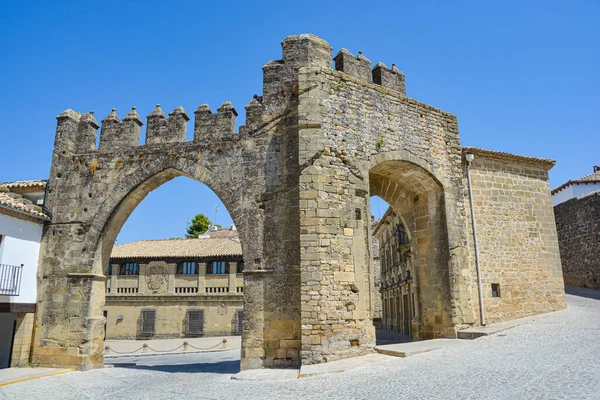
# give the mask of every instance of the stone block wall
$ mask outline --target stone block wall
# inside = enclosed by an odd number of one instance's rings
[[[11,367],[15,367],[24,366],[28,364],[30,360],[30,354],[33,337],[34,320],[35,314],[33,313],[21,313],[17,313],[16,323],[11,360]]]
[[[600,289],[600,192],[593,193],[566,201],[554,207],[557,230],[565,284],[586,288]]]
[[[554,162],[469,148],[464,150],[474,154],[475,158],[471,168],[475,213],[477,225],[484,303],[488,324],[566,308],[556,229],[551,200],[548,173]],[[500,297],[492,297],[492,284],[499,284]],[[475,266],[470,269],[472,280],[476,279]],[[473,290],[471,294],[475,299],[478,293]]]

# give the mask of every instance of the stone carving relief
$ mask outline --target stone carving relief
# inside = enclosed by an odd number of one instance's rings
[[[164,267],[156,265],[148,268],[146,274],[146,282],[148,289],[154,292],[166,291],[168,275]]]

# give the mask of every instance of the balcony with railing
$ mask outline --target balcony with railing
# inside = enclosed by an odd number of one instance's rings
[[[0,295],[18,296],[20,292],[21,280],[22,273],[23,267],[23,263],[19,266],[3,264],[0,264]]]

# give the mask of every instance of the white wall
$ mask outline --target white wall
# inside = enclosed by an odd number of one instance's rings
[[[552,196],[553,207],[561,203],[576,197],[596,191],[600,190],[600,183],[596,183],[592,184],[574,184],[560,191]]]
[[[0,246],[0,264],[17,265],[24,265],[22,273],[20,291],[19,296],[0,296],[0,302],[23,303],[28,303],[35,304],[37,296],[37,277],[36,277],[42,229],[42,224],[2,214],[0,214],[0,233],[3,237]]]
[[[596,191],[600,190],[600,183],[596,183],[594,184],[582,184],[574,185],[573,188],[574,197],[576,197]]]
[[[569,186],[569,187],[563,189],[556,193],[556,194],[552,195],[552,202],[553,206],[555,206],[574,197],[573,194],[573,186]]]

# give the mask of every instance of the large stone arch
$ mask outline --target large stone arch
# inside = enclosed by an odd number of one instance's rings
[[[134,181],[125,186],[121,181],[118,190],[102,204],[92,224],[102,228],[95,230],[89,231],[85,241],[92,243],[97,242],[96,256],[98,257],[94,271],[101,274],[110,256],[110,251],[119,232],[129,216],[133,211],[148,194],[165,183],[177,177],[186,177],[206,185],[221,199],[228,211],[231,209],[230,216],[239,229],[239,234],[243,237],[244,221],[237,213],[239,209],[238,200],[240,196],[232,192],[230,187],[223,187],[216,182],[210,171],[205,168],[198,168],[196,164],[181,169],[174,167],[167,167],[157,172],[151,170],[142,176],[136,176]],[[95,232],[101,232],[100,236]]]
[[[428,339],[440,337],[451,337],[456,335],[451,310],[451,292],[454,282],[450,279],[449,250],[447,231],[447,222],[444,197],[444,188],[431,172],[413,162],[394,160],[390,154],[385,157],[377,157],[385,160],[372,167],[369,171],[370,196],[378,196],[387,202],[397,215],[402,219],[411,239],[412,257],[415,263],[415,272],[417,295],[417,314],[419,322],[412,336],[417,339]]]

